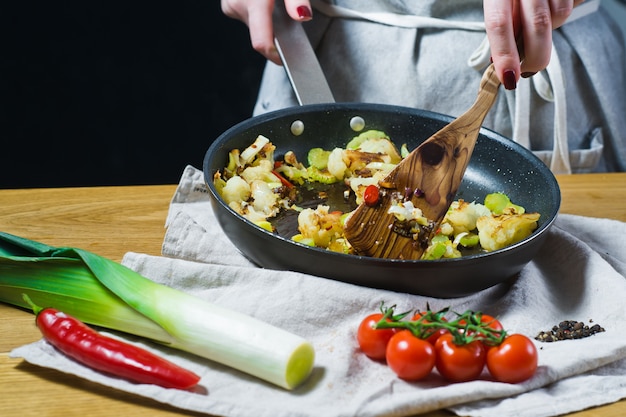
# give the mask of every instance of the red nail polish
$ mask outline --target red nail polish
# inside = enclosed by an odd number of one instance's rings
[[[535,72],[522,72],[520,76],[523,78],[529,78],[535,75],[537,73]]]
[[[296,10],[299,18],[302,20],[307,20],[312,18],[312,13],[310,9],[306,6],[298,6]]]
[[[503,83],[504,87],[508,90],[512,90],[516,88],[516,75],[514,70],[505,70],[503,74]]]

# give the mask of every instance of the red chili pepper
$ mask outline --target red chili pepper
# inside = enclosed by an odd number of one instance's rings
[[[378,204],[380,195],[379,188],[375,185],[372,184],[367,186],[364,192],[363,198],[366,205],[372,207],[376,206]]]
[[[167,388],[187,389],[196,385],[200,379],[198,375],[144,349],[101,334],[87,326],[82,322],[55,309],[47,308],[37,311],[36,323],[46,340],[64,354],[85,365],[100,371],[139,383],[155,384]]]
[[[280,180],[282,184],[288,188],[293,188],[294,186],[292,183],[279,173],[276,171],[272,171],[273,174],[277,176]]]

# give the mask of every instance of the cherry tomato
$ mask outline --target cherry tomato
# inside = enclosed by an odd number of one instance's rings
[[[379,201],[379,188],[375,185],[372,184],[367,186],[364,192],[363,198],[366,205],[372,207],[377,205]]]
[[[387,345],[392,336],[396,333],[395,329],[376,329],[375,327],[378,322],[384,317],[382,313],[374,313],[363,319],[359,326],[357,333],[357,339],[361,351],[369,357],[376,360],[385,360]]]
[[[448,332],[448,330],[446,329],[437,329],[433,331],[433,332],[430,336],[425,339],[427,341],[434,346],[438,338],[442,335]],[[412,318],[413,322],[418,320],[426,314],[426,312],[417,312]],[[429,323],[428,319],[421,322],[425,323]],[[442,321],[446,321],[446,319],[442,317]]]
[[[486,314],[482,314],[481,321],[481,323],[486,324],[487,324],[489,328],[500,331],[504,329],[503,326],[499,320],[498,320],[494,317]]]
[[[439,372],[445,379],[455,382],[462,382],[477,379],[480,375],[484,367],[486,354],[484,345],[479,341],[474,341],[468,344],[462,345],[456,345],[453,341],[453,335],[448,333],[439,337],[435,345],[436,359],[436,367]]]
[[[415,336],[409,330],[402,330],[393,335],[387,346],[386,354],[387,364],[396,374],[400,378],[409,381],[414,381],[422,379],[429,375],[435,364],[435,354],[434,347],[426,341]]]
[[[532,341],[526,336],[519,334],[510,334],[500,345],[489,348],[486,359],[487,367],[491,374],[497,381],[511,383],[516,383],[524,381],[532,377],[537,369],[538,357],[537,349]]]

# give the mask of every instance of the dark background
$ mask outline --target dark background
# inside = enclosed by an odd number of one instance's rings
[[[0,12],[0,188],[177,183],[187,163],[201,169],[203,156],[213,140],[232,125],[251,116],[265,59],[251,49],[247,28],[244,24],[223,16],[218,0],[132,1],[28,1],[2,2]]]

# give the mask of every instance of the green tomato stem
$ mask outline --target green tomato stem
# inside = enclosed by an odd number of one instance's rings
[[[380,306],[384,317],[376,324],[376,329],[387,329],[391,328],[404,329],[411,331],[413,335],[421,339],[426,339],[440,329],[444,329],[450,332],[453,336],[453,343],[460,345],[468,344],[478,340],[486,344],[495,346],[501,344],[507,335],[507,331],[494,329],[490,327],[491,322],[482,322],[482,312],[468,310],[461,314],[457,313],[454,320],[446,320],[445,315],[449,312],[449,308],[434,312],[427,306],[426,312],[420,312],[420,318],[416,320],[403,320],[411,312],[407,312],[396,315],[394,313],[395,306],[389,307]]]

